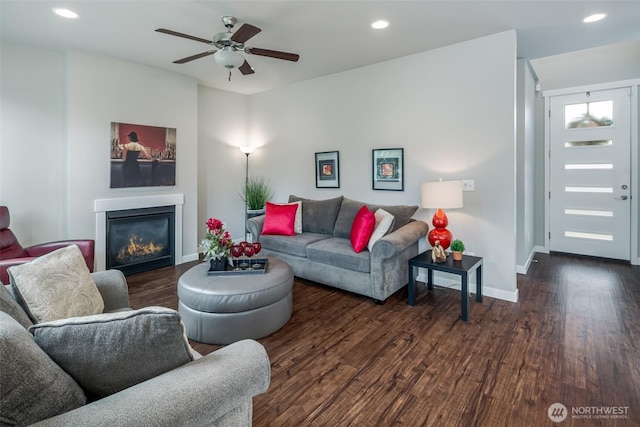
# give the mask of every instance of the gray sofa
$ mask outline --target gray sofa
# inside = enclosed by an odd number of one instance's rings
[[[29,413],[26,419],[39,419],[38,426],[115,426],[119,425],[152,426],[250,426],[252,421],[252,397],[266,391],[270,381],[270,362],[262,345],[252,340],[243,340],[227,346],[203,357],[195,353],[194,360],[137,384],[55,416],[38,418],[47,408],[33,409],[45,398],[52,398],[59,401],[65,393],[46,392],[47,396],[39,396],[37,391],[24,391],[24,376],[10,366],[12,360],[28,365],[37,363],[22,360],[18,353],[26,347],[41,353],[35,356],[48,365],[56,364],[34,343],[34,338],[25,328],[31,323],[28,317],[15,302],[11,288],[0,286],[0,352],[2,395],[0,406],[0,426],[15,425],[16,417]],[[104,301],[104,311],[123,315],[128,313],[128,291],[125,277],[117,269],[92,274]],[[37,387],[49,387],[49,379],[41,374],[27,379]],[[114,350],[119,349],[117,341],[110,344]],[[80,398],[84,404],[85,397],[81,388]],[[25,400],[15,398],[21,392]],[[67,377],[66,373],[60,370],[62,376]],[[51,396],[59,393],[61,397]]]
[[[365,203],[341,197],[323,200],[310,200],[291,195],[288,199],[290,203],[301,201],[302,210],[302,232],[293,236],[262,234],[265,215],[248,219],[248,228],[251,233],[253,241],[260,241],[262,246],[260,254],[276,257],[288,263],[291,267],[295,276],[369,297],[380,303],[408,283],[408,260],[418,254],[418,241],[427,235],[429,227],[425,222],[410,219],[419,207],[402,205],[392,206],[365,204],[371,212],[381,208],[395,216],[391,231],[375,243],[370,251],[366,249],[358,254],[354,251],[349,238],[353,221],[358,211]]]

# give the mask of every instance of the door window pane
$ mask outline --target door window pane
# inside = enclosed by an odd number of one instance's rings
[[[581,147],[604,146],[611,145],[613,144],[613,140],[596,140],[592,141],[565,141],[564,145],[568,148],[571,147]]]
[[[611,126],[613,122],[613,101],[602,101],[565,105],[565,128],[569,129],[578,128]]]

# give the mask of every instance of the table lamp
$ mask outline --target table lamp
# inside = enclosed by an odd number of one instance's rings
[[[452,233],[446,228],[448,224],[448,219],[443,209],[463,208],[463,190],[462,181],[444,181],[421,183],[421,193],[422,207],[429,209],[437,209],[432,220],[433,229],[429,232],[427,238],[431,246],[435,246],[435,242],[439,241],[441,246],[444,250],[448,249],[453,238]]]

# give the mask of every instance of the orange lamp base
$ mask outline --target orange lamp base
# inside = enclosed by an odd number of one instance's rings
[[[429,231],[427,238],[431,246],[435,246],[436,241],[439,241],[440,245],[444,250],[448,249],[453,239],[453,235],[446,227],[448,224],[448,219],[445,213],[442,209],[438,209],[434,215],[432,221],[432,225],[435,227]]]

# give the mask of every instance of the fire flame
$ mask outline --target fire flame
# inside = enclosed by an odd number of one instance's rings
[[[165,245],[160,244],[156,244],[152,241],[146,245],[143,238],[139,238],[136,234],[132,234],[129,239],[129,244],[121,248],[116,258],[122,260],[133,257],[137,258],[142,257],[151,256],[163,250]]]

